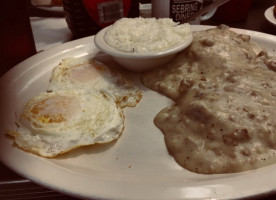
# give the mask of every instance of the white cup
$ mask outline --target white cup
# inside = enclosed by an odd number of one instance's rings
[[[152,6],[152,17],[159,18],[171,18],[176,22],[180,22],[185,19],[197,12],[198,10],[202,9],[203,5],[203,0],[151,0]],[[216,10],[216,8],[206,14],[199,17],[194,20],[189,22],[191,24],[200,24],[201,21],[204,21],[209,19],[215,14]]]

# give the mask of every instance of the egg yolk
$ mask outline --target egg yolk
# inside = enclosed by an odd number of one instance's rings
[[[37,102],[32,108],[31,110],[32,116],[32,118],[46,124],[53,123],[60,123],[65,122],[73,118],[74,114],[75,115],[80,109],[81,111],[79,103],[76,98],[72,97],[64,96],[53,96],[55,97],[50,97]]]
[[[100,66],[96,64],[87,64],[83,65],[78,65],[73,68],[70,72],[70,76],[71,80],[74,80],[80,82],[94,82],[100,79],[101,78],[101,74],[105,73],[106,69],[105,71],[104,67]]]

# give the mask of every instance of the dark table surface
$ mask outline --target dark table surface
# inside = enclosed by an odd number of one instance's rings
[[[22,177],[4,166],[4,165],[0,163],[0,200],[22,200],[37,199],[41,200],[45,199],[70,200],[76,199],[76,198],[64,195],[46,188],[35,183]],[[223,23],[231,27],[245,29],[262,32],[274,35],[276,35],[276,27],[265,20],[264,14],[265,10],[271,6],[276,4],[276,0],[254,0],[252,5],[248,16],[246,20],[244,21],[233,23]],[[265,200],[276,199],[276,193],[271,193],[265,195],[257,196],[253,199],[260,199]],[[218,25],[222,23],[213,19],[204,22],[201,24],[208,25]]]

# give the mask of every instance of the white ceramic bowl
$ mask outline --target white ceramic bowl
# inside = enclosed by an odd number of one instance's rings
[[[109,27],[106,27],[97,33],[94,39],[96,46],[103,52],[112,56],[114,60],[127,69],[136,72],[140,72],[148,70],[158,66],[162,66],[163,65],[169,61],[179,52],[183,50],[190,45],[193,39],[193,36],[191,35],[182,43],[177,46],[170,49],[159,52],[149,53],[144,54],[124,52],[115,49],[115,48],[111,47],[106,43],[104,39],[104,35],[106,31]]]

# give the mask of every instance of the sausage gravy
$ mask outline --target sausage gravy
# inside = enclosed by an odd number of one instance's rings
[[[163,109],[154,119],[154,123],[164,134],[165,142],[169,152],[181,166],[193,172],[207,174],[240,172],[259,168],[276,162],[276,76],[275,72],[276,66],[276,59],[268,56],[265,50],[250,41],[250,36],[236,33],[232,31],[225,24],[219,27],[194,33],[194,40],[190,47],[181,53],[172,61],[163,67],[144,73],[142,79],[144,85],[165,95],[174,100],[175,104]]]

